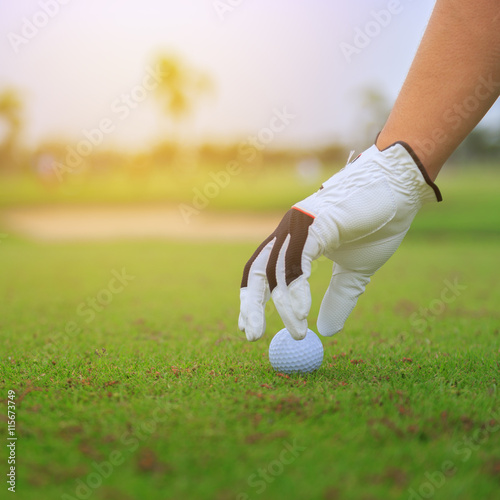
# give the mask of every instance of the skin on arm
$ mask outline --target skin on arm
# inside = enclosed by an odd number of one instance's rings
[[[407,142],[414,150],[424,165],[431,179],[435,180],[443,164],[488,111],[500,94],[500,0],[437,0],[435,7],[409,72],[389,117],[376,142],[377,147],[382,150],[397,141]]]

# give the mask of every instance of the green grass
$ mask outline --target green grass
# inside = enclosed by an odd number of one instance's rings
[[[62,182],[47,186],[32,176],[20,176],[4,177],[0,178],[0,210],[14,207],[65,206],[76,205],[82,207],[96,205],[128,206],[154,204],[167,205],[175,209],[183,208],[181,213],[185,214],[188,206],[193,207],[195,197],[209,185],[214,185],[210,172],[216,173],[224,169],[224,165],[213,165],[193,175],[174,175],[154,169],[149,175],[138,176],[131,173],[112,171],[99,176],[67,175]],[[412,225],[412,234],[438,239],[449,238],[471,240],[479,238],[498,239],[500,235],[499,209],[500,175],[493,167],[471,165],[467,168],[447,167],[437,180],[445,201],[438,206],[431,204],[424,207]],[[318,178],[308,182],[296,175],[293,165],[273,165],[272,168],[262,168],[230,177],[228,185],[219,189],[214,197],[208,197],[206,208],[201,209],[213,212],[256,213],[270,213],[281,214],[298,200],[305,198],[336,170],[339,166],[326,167]]]
[[[16,391],[17,499],[89,498],[98,500],[231,499],[361,499],[497,499],[500,485],[500,407],[497,387],[500,356],[500,291],[498,284],[500,177],[491,171],[472,169],[458,173],[450,170],[438,179],[446,202],[423,208],[398,252],[374,277],[342,332],[333,338],[322,338],[326,355],[320,371],[307,376],[275,374],[267,360],[267,347],[283,323],[270,303],[266,338],[249,344],[237,330],[239,282],[243,265],[255,248],[255,244],[128,241],[102,243],[34,243],[0,230],[0,379],[4,436],[7,430],[7,390]],[[27,178],[3,179],[0,188],[1,206],[104,202],[190,202],[194,187],[204,188],[208,177],[172,180],[162,175],[141,180],[74,177],[56,188],[46,188]],[[210,202],[208,210],[281,211],[315,189],[284,170],[238,176]],[[309,324],[314,329],[321,299],[329,280],[330,263],[322,258],[314,265],[311,284],[314,299]],[[133,278],[121,286],[113,277],[122,272]],[[8,497],[7,484],[3,482],[0,498]],[[4,447],[3,472],[7,474],[7,451]],[[450,283],[466,287],[453,292]]]
[[[0,243],[0,340],[2,344],[0,374],[5,417],[7,390],[17,391],[17,499],[87,498],[102,500],[160,499],[409,499],[411,488],[438,499],[497,499],[500,485],[500,407],[497,387],[500,354],[498,265],[499,243],[492,238],[424,238],[410,235],[387,265],[377,273],[342,332],[333,338],[324,338],[325,360],[319,372],[305,376],[280,376],[269,367],[266,347],[282,323],[273,307],[269,306],[267,336],[257,343],[247,343],[236,329],[240,270],[255,246],[248,244],[195,244],[150,241],[140,242],[40,244],[7,237]],[[310,325],[314,328],[321,297],[329,278],[330,262],[320,259],[310,280],[314,299]],[[443,308],[438,302],[447,280],[468,287]],[[134,278],[117,294],[107,294],[114,271],[124,270]],[[110,303],[91,318],[86,302],[97,296]],[[423,328],[413,325],[421,307],[434,307]],[[455,472],[445,478],[439,472],[444,466]],[[99,487],[82,490],[82,481]],[[0,498],[8,498],[5,481]],[[2,472],[7,470],[5,446]]]
[[[156,169],[146,175],[138,175],[126,170],[106,172],[101,175],[67,174],[61,182],[56,181],[49,185],[43,184],[33,176],[13,176],[0,178],[0,209],[16,206],[112,204],[168,203],[176,207],[179,203],[192,204],[197,192],[203,192],[209,184],[214,185],[213,178],[209,175],[219,173],[225,169],[225,165],[214,164],[192,174],[169,173]],[[444,229],[448,232],[461,232],[499,235],[500,229],[497,213],[500,188],[500,176],[494,167],[472,166],[459,168],[452,166],[446,167],[437,182],[443,193],[445,202],[436,211],[434,207],[429,209],[431,216],[418,218],[413,227],[413,231],[423,230],[442,234]],[[281,213],[297,201],[307,196],[321,185],[322,181],[331,176],[340,167],[335,165],[326,166],[318,177],[308,181],[297,175],[293,165],[263,165],[263,167],[244,170],[241,174],[230,176],[228,184],[215,191],[216,196],[208,199],[208,209],[222,211],[276,212]]]
[[[191,203],[199,189],[202,193],[208,184],[214,185],[218,190],[215,197],[209,194],[210,208],[222,210],[257,210],[261,211],[276,210],[282,211],[283,207],[289,205],[318,188],[324,178],[328,178],[341,167],[335,165],[325,169],[324,174],[310,182],[306,182],[295,174],[294,165],[272,165],[268,168],[256,167],[244,170],[239,174],[224,178],[225,164],[206,165],[194,173],[172,172],[155,169],[148,173],[138,174],[126,169],[109,171],[98,175],[82,174],[66,174],[60,182],[55,178],[51,183],[43,183],[33,175],[4,176],[0,178],[0,207],[51,205],[110,203]],[[213,175],[221,175],[219,189],[214,183]]]

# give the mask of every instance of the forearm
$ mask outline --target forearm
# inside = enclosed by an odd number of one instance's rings
[[[409,72],[387,122],[377,140],[377,148],[383,149],[397,141],[405,141],[415,150],[433,181],[446,160],[483,117],[500,94],[500,2],[496,0],[438,0]]]

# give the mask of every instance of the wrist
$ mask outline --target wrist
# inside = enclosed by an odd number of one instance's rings
[[[379,133],[375,141],[375,144],[379,151],[384,151],[394,144],[399,143],[403,144],[408,151],[412,156],[423,174],[425,179],[433,183],[436,179],[438,174],[450,154],[443,148],[439,148],[436,141],[432,141],[425,137],[421,137],[413,133],[392,133],[387,126]]]
[[[374,148],[377,151],[384,154],[385,158],[389,159],[389,164],[398,171],[399,171],[402,177],[412,177],[414,180],[413,184],[422,201],[442,201],[442,197],[441,192],[428,173],[417,154],[408,143],[399,140],[382,149],[377,139]],[[409,175],[412,170],[412,175]]]

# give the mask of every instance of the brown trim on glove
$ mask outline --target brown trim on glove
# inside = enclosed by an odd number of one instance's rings
[[[266,268],[266,275],[271,293],[277,285],[276,267],[279,253],[288,235],[290,235],[290,240],[285,255],[285,272],[286,286],[290,285],[293,281],[303,274],[302,267],[302,255],[304,247],[308,234],[308,230],[314,219],[313,215],[309,215],[295,207],[287,211],[280,223],[273,233],[263,241],[246,264],[244,270],[241,284],[241,288],[247,287],[248,283],[248,278],[251,266],[255,260],[264,248],[272,239],[276,239],[270,253]]]

